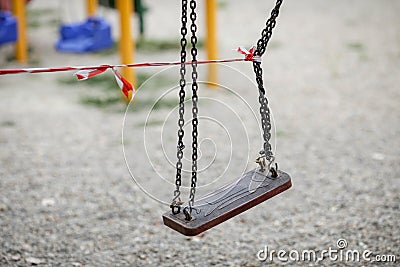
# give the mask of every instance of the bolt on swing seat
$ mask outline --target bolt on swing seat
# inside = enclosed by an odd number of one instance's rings
[[[277,171],[277,177],[273,177],[266,171],[262,172],[258,168],[243,174],[240,179],[213,192],[204,196],[194,203],[191,219],[187,220],[184,213],[173,214],[171,210],[163,215],[163,221],[165,225],[187,236],[192,236],[197,235],[247,210],[290,188],[292,184],[290,176],[286,173],[281,171]]]

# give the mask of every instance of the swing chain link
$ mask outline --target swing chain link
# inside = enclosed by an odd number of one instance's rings
[[[181,205],[180,192],[180,187],[182,184],[182,166],[183,150],[185,147],[183,142],[184,134],[184,129],[183,129],[185,121],[184,118],[184,112],[185,90],[186,82],[185,78],[186,70],[186,49],[187,41],[186,37],[187,33],[187,0],[182,0],[182,5],[181,28],[181,38],[180,42],[181,48],[180,57],[180,79],[179,86],[180,84],[179,98],[179,102],[178,137],[177,152],[176,175],[176,180],[175,182],[176,188],[174,192],[174,197],[171,206],[173,213],[175,205]]]
[[[279,14],[279,9],[283,2],[283,0],[277,0],[274,8],[272,9],[270,17],[267,21],[266,23],[266,27],[262,30],[261,34],[261,38],[257,41],[257,48],[255,52],[256,55],[261,57],[265,52],[269,41],[272,35],[272,31],[273,29],[276,25],[276,20]]]
[[[260,153],[269,163],[270,166],[274,160],[274,156],[272,150],[270,142],[272,125],[271,124],[271,117],[270,110],[268,106],[268,100],[266,96],[263,79],[263,71],[260,62],[253,61],[253,67],[256,77],[256,81],[258,86],[261,120],[263,135],[264,142],[263,149]],[[258,41],[256,50],[254,54],[261,57],[265,52],[269,41],[272,35],[272,31],[276,24],[276,19],[279,14],[279,10],[283,0],[277,0],[275,6],[271,12],[271,17],[266,21],[266,26],[261,33],[261,37]]]
[[[192,163],[191,186],[189,200],[189,214],[191,214],[194,203],[195,193],[196,193],[197,173],[197,166],[198,152],[197,154],[198,144],[197,140],[198,134],[198,128],[197,130],[198,122],[198,94],[197,96],[198,87],[197,78],[198,80],[197,65],[197,55],[198,53],[196,45],[198,40],[196,34],[197,29],[196,20],[197,16],[196,11],[196,0],[191,0],[190,3],[191,12],[190,15],[191,24],[190,28],[192,36],[191,37],[191,41],[192,49],[191,47],[192,63],[192,118]]]

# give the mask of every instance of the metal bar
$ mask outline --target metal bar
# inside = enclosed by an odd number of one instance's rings
[[[96,13],[96,12],[98,5],[98,1],[96,0],[88,0],[86,1],[87,7],[87,14],[90,18],[90,16],[94,16]]]
[[[132,1],[124,0],[117,0],[117,6],[120,16],[120,35],[119,48],[121,60],[121,64],[129,64],[133,62],[135,46],[134,40],[131,34],[131,15],[133,12],[133,8]],[[125,67],[122,70],[123,76],[136,88],[136,79],[134,69]]]
[[[218,58],[217,37],[216,17],[217,7],[216,0],[206,0],[206,25],[207,33],[206,40],[207,60],[213,60]],[[217,65],[209,65],[208,67],[207,80],[210,86],[216,86],[218,79],[218,74]]]
[[[22,63],[23,63],[27,62],[28,58],[28,46],[27,42],[26,25],[26,17],[25,4],[25,0],[16,0],[12,1],[13,12],[16,17],[17,17],[18,25],[18,39],[15,45],[15,54],[16,60]]]

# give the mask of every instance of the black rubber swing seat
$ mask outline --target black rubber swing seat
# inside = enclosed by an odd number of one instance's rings
[[[163,215],[163,221],[165,225],[187,236],[195,236],[245,211],[290,188],[292,184],[290,176],[286,172],[278,171],[278,176],[275,178],[263,174],[258,168],[244,174],[240,179],[213,192],[204,196],[195,202],[193,208],[190,221],[186,220],[183,212],[174,215],[171,210]]]

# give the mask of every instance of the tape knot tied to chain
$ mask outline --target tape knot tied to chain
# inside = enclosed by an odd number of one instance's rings
[[[236,51],[244,55],[246,61],[252,61],[261,62],[261,57],[256,55],[255,54],[256,48],[257,47],[253,46],[248,50],[242,46],[239,46]]]

